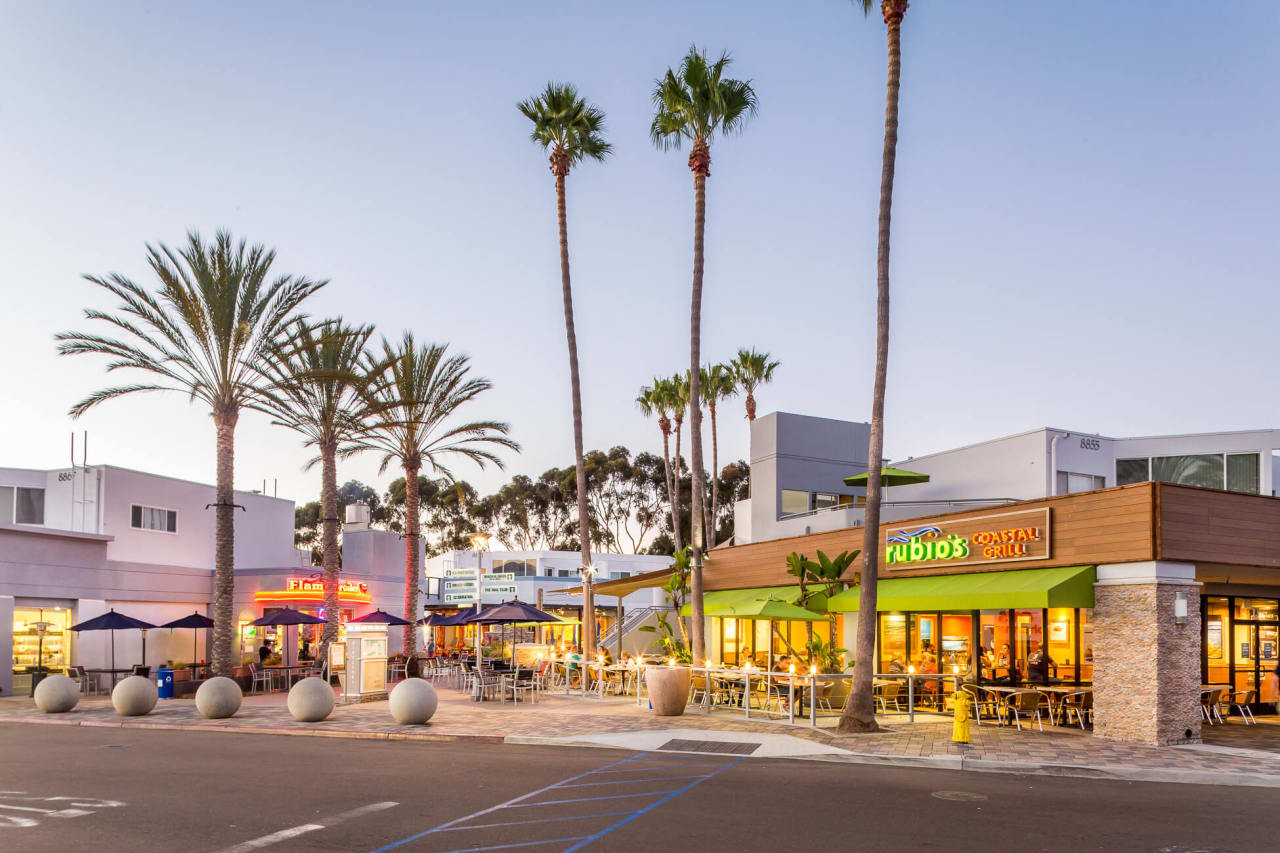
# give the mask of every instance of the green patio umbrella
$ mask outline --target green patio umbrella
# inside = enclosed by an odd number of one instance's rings
[[[929,475],[891,467],[883,467],[881,471],[881,487],[888,487],[923,483],[931,481]],[[860,474],[850,476],[843,479],[844,484],[851,486],[857,486],[866,487],[869,474],[865,472]]]

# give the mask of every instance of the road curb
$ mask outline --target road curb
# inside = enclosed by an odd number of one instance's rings
[[[1124,765],[1046,764],[974,758],[962,755],[898,756],[846,751],[841,753],[811,755],[773,756],[780,759],[1004,774],[1098,779],[1120,781],[1212,785],[1218,786],[1280,788],[1280,774],[1246,773],[1223,774],[1215,771],[1141,767]],[[637,751],[633,748],[597,742],[535,736],[511,735],[451,734],[423,732],[374,732],[340,729],[301,728],[224,724],[196,724],[147,721],[143,718],[112,720],[86,720],[44,715],[38,716],[0,718],[0,723],[11,723],[98,728],[212,732],[257,735],[278,735],[405,742],[456,742],[609,749]]]

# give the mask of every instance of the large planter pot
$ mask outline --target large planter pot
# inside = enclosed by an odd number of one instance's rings
[[[251,669],[247,666],[238,666],[233,668],[232,677],[237,678],[247,678],[251,677]]]
[[[654,713],[659,716],[679,716],[683,714],[688,701],[691,683],[691,672],[688,667],[656,666],[647,668],[644,675],[648,695]]]
[[[173,678],[174,682],[179,682],[190,681],[192,677],[191,669],[182,668],[173,670]]]

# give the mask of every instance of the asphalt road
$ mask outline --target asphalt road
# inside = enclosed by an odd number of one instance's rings
[[[508,745],[394,743],[338,739],[0,724],[0,851],[305,851],[585,850],[830,851],[840,850],[1057,851],[1276,851],[1280,825],[1273,789],[1112,782],[881,767],[790,760]]]

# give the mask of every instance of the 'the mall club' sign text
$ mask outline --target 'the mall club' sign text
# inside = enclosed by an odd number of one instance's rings
[[[889,570],[897,570],[1045,559],[1050,556],[1050,509],[1039,509],[972,517],[934,524],[916,523],[888,527],[884,529],[883,563]]]

